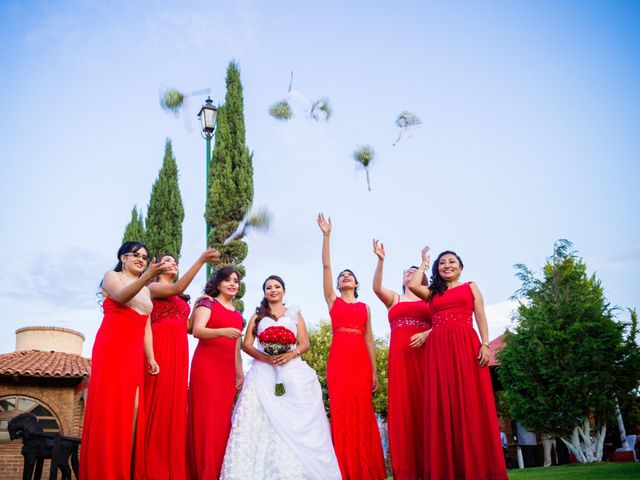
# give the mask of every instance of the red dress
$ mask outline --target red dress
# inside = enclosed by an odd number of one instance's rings
[[[327,379],[330,407],[330,417],[333,443],[343,479],[348,480],[374,480],[387,479],[380,436],[373,408],[372,397],[372,383],[373,373],[369,353],[364,336],[368,316],[366,305],[360,302],[348,303],[337,297],[330,311],[333,334],[327,365]]]
[[[411,336],[430,329],[431,317],[429,307],[425,301],[399,302],[390,309],[388,314],[391,331],[388,364],[388,429],[390,453],[394,480],[415,480],[423,478],[423,419],[424,397],[424,347],[413,348],[409,345]]]
[[[188,372],[188,359],[187,322],[190,309],[190,305],[177,294],[165,298],[154,300],[151,317],[155,358],[161,370],[159,376],[146,375],[145,380],[145,409],[147,418],[145,451],[146,455],[146,479],[151,480],[186,480],[186,439]]]
[[[219,477],[231,425],[231,416],[236,390],[236,370],[235,365],[237,341],[226,337],[216,337],[199,341],[192,360],[189,390],[187,432],[187,453],[189,474],[191,479],[206,480],[218,479]],[[243,320],[240,314],[234,310],[229,310],[216,301],[203,300],[195,307],[202,306],[211,309],[211,315],[206,328],[242,328]]]
[[[145,328],[148,317],[127,306],[106,297],[103,303],[104,318],[96,336],[92,352],[92,363],[82,435],[82,443],[80,459],[80,477],[84,480],[118,480],[131,478],[134,411],[136,392],[139,392],[139,405],[144,405],[143,392],[145,369],[144,340]],[[144,465],[144,431],[145,423],[144,408],[138,408],[134,459],[134,479],[143,479]]]
[[[426,479],[449,480],[457,479],[474,480],[507,480],[507,476],[500,436],[489,368],[479,366],[477,357],[480,347],[478,336],[472,326],[474,296],[469,282],[445,291],[443,295],[434,294],[431,299],[432,329],[425,347],[426,364],[425,391],[425,436],[424,455]]]

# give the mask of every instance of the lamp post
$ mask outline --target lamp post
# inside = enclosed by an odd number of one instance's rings
[[[211,139],[213,138],[216,125],[217,115],[217,109],[213,104],[213,102],[209,96],[197,115],[201,124],[201,132],[202,136],[206,141],[206,193],[205,198],[207,198],[209,190],[209,166],[211,159]],[[210,231],[210,227],[208,221],[205,220],[206,224],[206,246],[208,246],[208,242]],[[207,281],[211,273],[211,265],[207,263],[206,270]]]

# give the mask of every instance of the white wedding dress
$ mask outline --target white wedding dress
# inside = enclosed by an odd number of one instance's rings
[[[276,367],[255,359],[245,378],[243,387],[233,413],[233,422],[225,453],[220,480],[286,480],[290,479],[321,480],[341,480],[341,475],[333,447],[329,425],[323,405],[321,387],[316,374],[299,356],[281,367]],[[284,326],[297,335],[297,308],[291,306],[282,318],[276,321],[268,317],[262,318],[258,326],[258,334],[272,326]],[[276,368],[278,368],[278,381],[284,384],[286,392],[283,396],[275,396]],[[264,351],[258,340],[257,349]]]

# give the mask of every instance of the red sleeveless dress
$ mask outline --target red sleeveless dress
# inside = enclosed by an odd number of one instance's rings
[[[235,360],[236,356],[236,340],[224,337],[200,339],[192,360],[189,390],[187,432],[187,458],[189,478],[200,480],[218,479],[219,477],[231,425],[231,415],[236,392],[235,382],[236,378]],[[211,315],[206,328],[225,328],[229,327],[241,329],[243,322],[242,316],[235,310],[230,311],[218,302],[205,299],[195,306],[210,308]]]
[[[148,316],[106,297],[103,303],[104,317],[96,336],[92,352],[91,369],[82,434],[82,443],[80,459],[80,477],[84,480],[118,480],[131,478],[134,410],[136,391],[139,392],[139,406],[144,405],[143,389],[145,372],[144,337]],[[145,421],[144,408],[138,408],[133,468],[135,480],[144,478],[144,435]]]
[[[380,436],[373,408],[372,397],[372,367],[364,336],[367,319],[367,308],[363,302],[347,303],[338,297],[334,302],[330,312],[333,334],[327,365],[327,379],[330,408],[330,420],[334,447],[343,479],[348,480],[374,480],[387,479]]]
[[[154,299],[151,317],[155,358],[161,370],[158,376],[145,375],[145,409],[147,418],[145,451],[146,455],[146,479],[151,480],[186,480],[186,434],[187,414],[188,360],[187,322],[190,311],[190,305],[177,294],[161,299]]]
[[[502,448],[489,368],[479,366],[477,357],[480,347],[479,338],[472,326],[474,298],[469,282],[445,291],[443,295],[433,294],[430,303],[432,318],[432,329],[425,346],[425,434],[424,455],[426,479],[449,480],[457,479],[474,480],[508,480]]]
[[[394,480],[415,480],[423,478],[423,433],[424,383],[424,346],[414,348],[409,345],[411,336],[430,329],[431,316],[428,304],[420,300],[399,302],[390,309],[388,315],[391,331],[388,364],[388,426],[389,446]]]

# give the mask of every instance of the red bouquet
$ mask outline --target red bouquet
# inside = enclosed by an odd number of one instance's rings
[[[290,351],[297,342],[295,334],[290,330],[283,326],[271,326],[266,329],[257,336],[265,352],[270,355],[279,355]],[[275,366],[276,375],[275,396],[283,396],[285,392],[284,384],[279,379],[279,367]]]
[[[295,345],[297,340],[293,332],[285,327],[281,326],[271,326],[259,334],[258,338],[267,354],[272,355],[279,355],[287,352],[291,350],[293,345]]]

